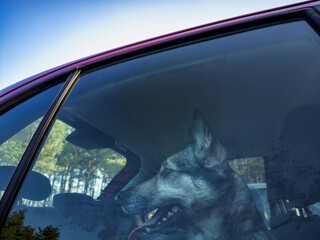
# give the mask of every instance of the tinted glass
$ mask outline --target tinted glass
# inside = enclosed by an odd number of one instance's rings
[[[102,201],[112,201],[112,192],[121,185],[121,179],[115,179],[115,176],[126,166],[127,160],[123,155],[107,147],[104,147],[103,138],[101,144],[93,139],[91,143],[91,136],[98,137],[104,137],[92,129],[88,132],[86,126],[79,127],[75,128],[57,119],[42,148],[32,169],[29,173],[18,196],[17,203],[12,212],[3,230],[1,235],[3,239],[13,239],[19,234],[28,239],[37,239],[37,236],[44,237],[39,239],[68,239],[72,236],[73,239],[91,239],[93,231],[96,233],[96,224],[102,223],[101,214],[110,212],[101,203]],[[91,219],[88,221],[83,221],[83,219]],[[25,233],[25,229],[30,230]],[[20,228],[16,225],[19,223]],[[73,144],[75,142],[80,145]]]
[[[50,188],[54,191],[39,204],[28,205],[22,194],[12,213],[18,214],[21,209],[25,210],[25,226],[46,228],[51,226],[61,239],[283,239],[319,239],[319,234],[320,143],[320,80],[320,39],[316,32],[304,21],[295,21],[230,35],[164,51],[93,71],[82,76],[65,103],[51,132],[35,164],[34,169],[43,161],[45,166],[56,164],[54,168],[61,171],[56,175],[49,173],[50,167],[46,167],[46,172],[42,176],[49,184],[49,188],[33,190],[40,195]],[[104,159],[115,153],[121,163],[125,163],[124,170],[116,171],[114,179],[101,188],[99,179],[102,169],[113,169]],[[96,175],[90,183],[91,189],[103,189],[102,193],[94,194],[85,190],[63,193],[76,188],[78,182],[85,184],[86,173],[81,179],[81,163],[86,166],[84,172]],[[61,140],[46,149],[60,124],[66,127],[62,136],[67,136],[66,141]],[[76,149],[86,152],[92,150],[90,157],[79,158]],[[135,152],[124,159],[118,153]],[[71,148],[64,155],[63,144]],[[54,156],[50,161],[44,160],[45,156]]]
[[[30,141],[42,118],[61,86],[60,84],[31,98],[5,113],[0,118],[0,190],[0,200],[15,170],[15,167],[19,164],[20,160]]]

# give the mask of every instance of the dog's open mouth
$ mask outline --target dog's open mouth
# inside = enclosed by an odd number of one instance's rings
[[[176,217],[179,213],[181,211],[181,207],[177,205],[167,205],[169,206],[162,207],[154,210],[150,212],[143,216],[137,215],[135,216],[138,227],[132,230],[130,234],[128,240],[132,240],[134,235],[139,231],[142,231],[143,234],[149,234],[158,232],[166,228]]]

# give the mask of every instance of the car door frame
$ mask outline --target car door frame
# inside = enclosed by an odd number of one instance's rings
[[[82,74],[93,71],[98,68],[106,67],[146,55],[152,54],[170,49],[179,47],[224,36],[246,31],[298,20],[304,20],[310,24],[316,32],[320,35],[320,1],[313,1],[306,4],[296,4],[284,8],[280,8],[230,19],[166,35],[123,47],[74,62],[50,71],[46,73],[41,78],[37,77],[22,83],[22,87],[14,87],[2,95],[0,93],[0,114],[4,113],[28,98],[34,95],[39,89],[43,89],[57,83],[59,78],[61,82],[61,75],[69,75],[67,79],[52,103],[42,120],[30,142],[1,200],[0,207],[0,229],[2,229],[17,195],[30,167],[31,169],[32,163],[50,130],[55,119],[61,107],[79,78]]]

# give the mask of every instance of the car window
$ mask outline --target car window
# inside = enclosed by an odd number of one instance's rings
[[[52,128],[21,189],[5,228],[10,233],[10,222],[17,218],[24,219],[22,227],[39,229],[37,235],[49,228],[58,239],[141,239],[318,239],[320,235],[318,228],[319,223],[320,153],[319,147],[320,133],[320,78],[320,37],[307,22],[300,20],[235,33],[161,51],[87,72],[82,75],[62,107]],[[33,178],[39,185],[28,184]],[[109,176],[109,180],[103,180],[103,176]]]
[[[229,164],[233,171],[240,175],[247,185],[253,198],[253,200],[260,214],[264,224],[269,230],[270,228],[269,224],[271,215],[269,206],[268,201],[266,180],[264,162],[265,160],[263,156],[258,156],[256,157],[252,157],[244,158],[229,160]]]
[[[92,236],[92,231],[96,232],[97,223],[103,226],[103,216],[99,216],[104,212],[108,212],[100,202],[110,201],[110,195],[120,187],[123,180],[120,178],[115,178],[120,171],[127,165],[127,159],[120,153],[110,148],[103,146],[103,140],[101,146],[94,143],[88,143],[89,141],[79,143],[77,138],[84,138],[83,133],[87,137],[94,133],[84,132],[78,133],[79,128],[76,129],[58,119],[53,126],[39,154],[31,172],[29,172],[21,191],[17,200],[17,205],[13,208],[11,216],[3,230],[2,236],[5,240],[12,235],[12,222],[17,221],[21,221],[21,232],[25,226],[32,229],[31,238],[48,231],[52,231],[52,235],[67,239],[69,239],[71,234],[74,239],[90,239]],[[99,148],[91,149],[91,145]],[[88,222],[82,220],[91,218]],[[126,170],[124,174],[129,173]],[[75,141],[78,145],[73,144]],[[71,227],[72,231],[68,230]]]
[[[44,114],[49,107],[51,102],[61,87],[61,83],[29,99],[0,116],[0,188],[0,200],[15,170],[15,168],[19,163],[22,156],[28,145]]]

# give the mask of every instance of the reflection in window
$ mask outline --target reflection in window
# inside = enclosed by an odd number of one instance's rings
[[[29,143],[41,120],[41,118],[28,126],[0,145],[0,180],[1,184],[0,193],[0,200],[2,197],[5,189],[10,180],[10,179],[14,172],[16,167],[19,163],[22,156]]]
[[[61,83],[51,88],[36,95],[6,112],[0,117],[0,199],[1,199],[6,188],[9,183],[17,165],[18,165],[22,157],[36,130],[40,123],[43,116],[47,110],[51,102],[61,87]]]
[[[61,121],[57,120],[44,145],[34,166],[33,171],[40,173],[50,180],[52,191],[49,197],[42,201],[36,201],[25,199],[21,200],[23,205],[31,206],[44,207],[53,206],[53,199],[56,194],[65,193],[79,193],[88,195],[95,199],[99,197],[101,193],[111,181],[114,176],[126,165],[126,161],[125,157],[109,148],[87,150],[66,141],[67,136],[72,133],[74,129]]]
[[[110,148],[84,148],[72,143],[71,136],[75,136],[76,129],[59,120],[56,120],[42,148],[32,169],[28,174],[20,192],[17,198],[17,203],[13,208],[3,231],[3,236],[11,232],[10,227],[10,221],[16,221],[20,222],[21,230],[26,229],[37,229],[38,233],[34,234],[40,234],[44,231],[51,231],[54,235],[62,239],[90,239],[93,235],[97,236],[106,223],[106,217],[101,216],[111,211],[103,207],[103,202],[108,200],[104,194],[108,192],[108,188],[113,179],[126,165],[127,161],[124,156]],[[19,234],[18,229],[14,234]],[[86,219],[89,221],[82,221]]]
[[[38,120],[32,123],[22,130],[3,143],[0,147],[0,166],[17,166],[21,158],[31,139],[39,124],[41,120],[42,119],[38,119]]]

